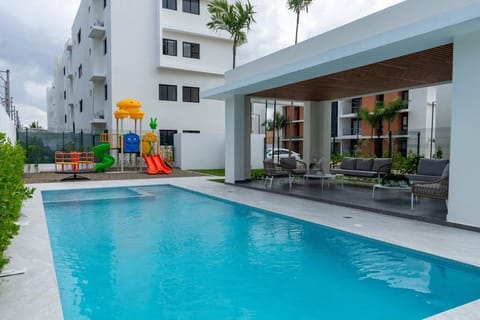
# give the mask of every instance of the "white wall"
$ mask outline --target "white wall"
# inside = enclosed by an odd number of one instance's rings
[[[263,168],[264,152],[264,138],[265,138],[264,134],[251,134],[251,168],[254,169],[259,169]]]
[[[0,132],[5,133],[7,138],[9,138],[14,144],[16,141],[16,129],[13,122],[8,116],[3,106],[0,110]]]
[[[174,140],[175,166],[183,170],[196,169],[221,169],[225,168],[225,136],[222,134],[203,134],[182,133],[174,135]]]
[[[450,155],[450,147],[451,125],[451,116],[452,108],[451,110],[452,100],[452,84],[446,84],[437,87],[437,96],[435,110],[435,141],[436,149],[441,148],[443,152],[443,158],[449,159]]]
[[[450,164],[450,177],[448,211],[447,220],[453,222],[480,227],[480,206],[478,200],[478,184],[480,180],[480,172],[477,168],[480,155],[480,148],[472,144],[480,116],[480,109],[478,105],[478,89],[480,85],[480,80],[478,76],[480,72],[480,32],[478,31],[455,37],[454,41],[452,99],[451,143]]]

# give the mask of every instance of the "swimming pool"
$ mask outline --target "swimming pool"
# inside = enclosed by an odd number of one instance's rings
[[[286,218],[264,211],[216,199],[169,186],[121,188],[42,192],[64,315],[65,319],[192,319],[232,319],[236,318],[277,319],[420,319],[480,297],[480,273],[477,268],[395,247],[314,224]]]

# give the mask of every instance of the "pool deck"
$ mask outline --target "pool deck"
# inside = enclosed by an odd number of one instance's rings
[[[25,202],[22,212],[23,216],[20,221],[21,228],[18,236],[14,238],[7,252],[12,261],[4,269],[26,269],[26,274],[0,278],[0,312],[2,320],[63,319],[45,218],[40,191],[102,187],[169,184],[228,200],[241,203],[356,234],[480,267],[480,233],[472,231],[398,217],[383,215],[358,209],[338,206],[321,202],[270,193],[266,196],[265,192],[207,181],[208,177],[191,177],[187,178],[170,178],[108,181],[87,181],[34,184],[28,185],[37,188],[33,198]],[[471,319],[480,319],[480,299],[470,303],[429,318],[430,320]]]

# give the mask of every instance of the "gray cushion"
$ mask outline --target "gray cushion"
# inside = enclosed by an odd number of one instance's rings
[[[280,162],[282,166],[283,167],[287,169],[296,169],[297,165],[296,164],[296,158],[294,157],[285,157],[287,158],[282,158],[281,157]]]
[[[431,181],[436,180],[440,177],[436,176],[426,175],[406,175],[411,182],[417,181]]]
[[[375,159],[371,170],[377,172],[389,172],[391,163],[392,163],[392,159],[390,158],[377,158]]]
[[[358,158],[356,162],[356,170],[367,171],[371,171],[372,167],[374,162],[373,159],[367,158]]]
[[[368,178],[377,176],[377,173],[372,171],[351,170],[344,169],[335,169],[337,170],[332,170],[332,173],[338,174],[342,174],[346,176],[363,177],[368,177]]]
[[[449,164],[447,164],[444,169],[442,173],[441,177],[448,177],[449,175]]]
[[[417,170],[417,174],[422,175],[441,176],[443,171],[445,167],[448,163],[450,161],[446,160],[432,159],[420,159],[419,164]]]
[[[352,158],[346,157],[347,158],[343,158],[342,161],[340,168],[343,169],[351,170],[355,170],[356,166],[356,162],[357,160],[356,158]]]

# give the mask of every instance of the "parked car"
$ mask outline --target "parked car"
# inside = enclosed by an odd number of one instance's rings
[[[266,155],[266,159],[272,159],[273,153],[274,155],[274,161],[278,161],[278,158],[284,158],[292,156],[294,156],[296,159],[301,160],[301,157],[299,153],[292,151],[288,149],[283,148],[279,148],[278,150],[276,147],[274,151],[270,150],[267,151]]]

